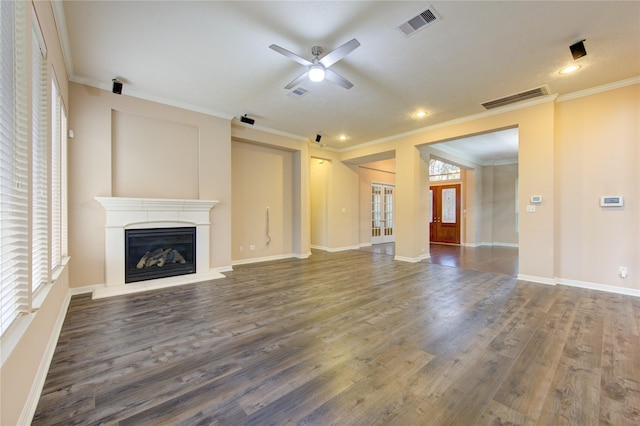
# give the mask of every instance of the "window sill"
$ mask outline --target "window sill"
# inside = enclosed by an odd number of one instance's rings
[[[69,256],[62,259],[61,265],[56,268],[52,274],[52,283],[40,287],[34,295],[32,303],[32,312],[28,314],[18,317],[10,327],[5,332],[0,338],[0,367],[4,365],[5,361],[9,358],[12,352],[16,347],[28,329],[31,323],[37,314],[37,310],[43,305],[55,283],[62,273],[69,261]]]

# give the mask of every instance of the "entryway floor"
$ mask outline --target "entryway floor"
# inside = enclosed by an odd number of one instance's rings
[[[498,273],[506,275],[517,276],[518,272],[518,248],[514,247],[494,246],[468,247],[455,245],[437,244],[430,244],[430,263],[459,268],[487,272]],[[362,250],[381,254],[391,255],[395,255],[395,243],[384,243],[362,248]]]

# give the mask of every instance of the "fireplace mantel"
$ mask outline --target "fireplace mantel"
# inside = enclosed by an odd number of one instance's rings
[[[173,199],[138,198],[110,197],[94,197],[106,210],[105,236],[105,285],[93,291],[93,298],[100,298],[204,281],[224,277],[222,274],[209,268],[210,244],[210,210],[219,202],[215,200]],[[178,226],[196,226],[196,273],[125,284],[124,230],[136,228],[160,228]]]

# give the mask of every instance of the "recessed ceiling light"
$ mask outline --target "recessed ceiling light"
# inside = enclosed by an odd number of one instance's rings
[[[347,136],[345,135],[340,135],[339,138],[340,141],[345,141],[347,138]]]
[[[568,74],[576,71],[582,67],[579,65],[572,65],[567,67],[566,67],[559,71],[560,74]]]
[[[416,118],[422,118],[427,116],[427,113],[424,111],[419,111],[414,114]]]

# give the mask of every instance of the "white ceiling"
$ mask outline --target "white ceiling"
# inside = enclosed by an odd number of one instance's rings
[[[610,1],[562,2],[448,1],[444,2],[400,1],[259,2],[239,1],[64,1],[56,4],[57,18],[71,80],[110,90],[114,76],[125,82],[123,94],[166,103],[229,118],[247,114],[256,120],[256,126],[314,141],[316,133],[322,134],[322,143],[330,148],[343,149],[486,111],[480,103],[547,84],[552,94],[566,94],[640,76],[640,1]],[[305,70],[302,66],[268,48],[273,43],[311,60],[311,46],[321,45],[327,53],[355,37],[362,45],[331,68],[355,84],[350,91],[328,82],[302,84],[310,93],[295,100],[283,87]],[[431,5],[443,19],[407,38],[395,27]],[[584,38],[588,55],[574,61],[568,46]],[[583,67],[573,75],[559,75],[558,69],[575,62]],[[429,112],[427,118],[417,119],[412,114],[419,109]],[[348,135],[346,141],[337,140],[340,134]]]

